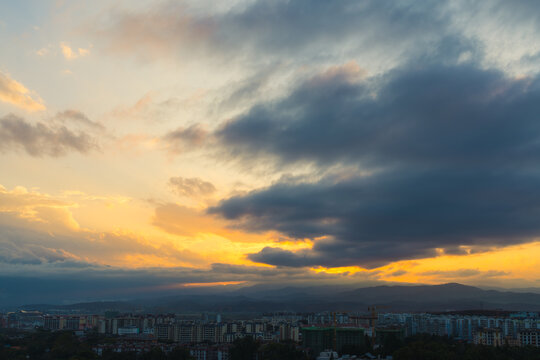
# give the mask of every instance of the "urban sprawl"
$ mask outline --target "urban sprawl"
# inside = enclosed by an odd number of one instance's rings
[[[109,311],[99,315],[85,314],[71,314],[20,310],[15,312],[0,314],[0,327],[4,329],[14,329],[31,332],[40,329],[52,331],[72,331],[75,335],[83,337],[90,332],[116,337],[118,341],[94,345],[91,349],[99,356],[107,351],[144,353],[157,346],[167,353],[180,343],[189,349],[191,356],[198,360],[228,360],[229,348],[236,340],[249,337],[262,342],[293,342],[313,358],[324,359],[368,359],[371,354],[355,356],[347,355],[347,350],[368,343],[375,349],[390,338],[401,340],[419,334],[428,334],[452,338],[468,343],[490,346],[540,347],[540,318],[538,313],[527,312],[482,314],[481,312],[432,314],[428,313],[379,313],[374,307],[365,313],[344,313],[329,312],[304,314],[296,313],[278,313],[264,314],[256,319],[237,319],[227,318],[219,314],[125,314]]]

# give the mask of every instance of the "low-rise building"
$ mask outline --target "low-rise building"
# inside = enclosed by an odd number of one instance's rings
[[[491,346],[502,346],[504,343],[501,329],[497,328],[484,328],[476,330],[474,334],[473,341],[476,344]]]
[[[527,346],[540,347],[540,329],[534,329],[529,330],[524,330],[519,332],[519,338],[520,346]]]

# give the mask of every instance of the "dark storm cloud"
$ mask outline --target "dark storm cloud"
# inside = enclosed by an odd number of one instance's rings
[[[209,211],[232,221],[234,225],[252,231],[278,230],[290,237],[316,239],[312,249],[295,252],[269,247],[248,257],[253,261],[284,266],[343,266],[347,265],[378,266],[388,262],[436,255],[439,248],[451,253],[486,250],[495,247],[530,241],[540,235],[540,174],[536,168],[540,157],[540,90],[538,78],[511,79],[496,71],[484,70],[468,66],[439,67],[398,69],[380,78],[362,82],[351,81],[346,73],[323,74],[306,82],[281,101],[254,106],[248,113],[224,125],[215,136],[236,156],[250,158],[255,154],[264,157],[273,156],[282,164],[312,162],[322,167],[339,164],[359,166],[364,172],[345,177],[328,176],[316,182],[295,183],[281,182],[267,188],[227,199]]]
[[[75,132],[69,129],[65,126],[51,126],[40,122],[33,124],[13,114],[10,114],[0,118],[0,151],[6,151],[22,149],[32,156],[51,156],[56,157],[61,156],[73,151],[81,153],[87,153],[98,148],[96,141],[87,132]]]
[[[234,156],[251,156],[256,153],[276,155],[282,162],[311,161],[326,165],[338,161],[379,165],[405,162],[420,165],[493,166],[516,162],[523,164],[537,161],[540,148],[539,142],[540,126],[537,115],[540,110],[540,87],[537,79],[508,79],[499,71],[482,70],[469,65],[452,67],[436,66],[395,70],[381,79],[362,82],[351,82],[345,72],[327,76],[321,75],[307,81],[282,100],[274,103],[256,105],[247,113],[224,125],[216,134]]]
[[[540,234],[540,176],[533,174],[516,175],[504,171],[489,173],[472,170],[458,173],[443,169],[418,172],[404,170],[390,171],[340,182],[324,181],[308,184],[280,184],[239,197],[227,199],[211,211],[234,221],[236,225],[251,231],[276,230],[295,238],[317,238],[325,236],[330,238],[316,240],[313,249],[295,252],[269,247],[249,257],[253,261],[286,266],[343,266],[352,265],[377,266],[392,261],[437,255],[436,248],[454,248],[458,246],[500,246],[529,241]]]

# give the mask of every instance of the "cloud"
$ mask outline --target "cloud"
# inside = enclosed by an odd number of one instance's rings
[[[207,90],[202,89],[198,89],[186,97],[182,96],[164,96],[158,92],[147,92],[132,105],[128,106],[118,106],[107,115],[115,118],[129,121],[140,120],[153,124],[153,125],[166,122],[172,117],[177,118],[186,117],[193,118],[196,111],[202,111],[202,104],[205,100]]]
[[[17,187],[10,191],[0,185],[0,214],[4,213],[7,219],[15,218],[19,220],[10,223],[12,226],[20,221],[25,221],[33,224],[37,226],[41,225],[54,224],[58,225],[58,230],[79,230],[79,225],[70,212],[70,208],[76,205],[73,203],[57,199],[46,194],[42,194],[35,191],[29,191],[23,187]],[[6,220],[5,226],[11,222]]]
[[[60,43],[60,48],[64,57],[68,60],[72,60],[89,55],[90,51],[89,49],[80,48],[74,49],[71,48],[67,43],[63,42]]]
[[[449,249],[453,254],[456,247],[461,246],[488,248],[532,241],[540,234],[540,228],[537,222],[540,191],[537,185],[540,180],[537,175],[491,174],[481,170],[456,173],[438,170],[416,172],[402,169],[335,182],[331,178],[312,183],[294,184],[281,183],[240,196],[228,198],[209,211],[232,221],[235,226],[253,232],[274,230],[294,238],[316,240],[312,249],[294,252],[277,248],[267,248],[248,257],[253,261],[282,266],[341,266],[356,265],[372,267],[398,260],[437,256],[439,250]]]
[[[412,64],[382,76],[366,79],[354,79],[343,69],[322,73],[300,84],[281,100],[257,104],[248,111],[226,123],[214,134],[228,156],[255,164],[262,159],[273,158],[280,167],[308,163],[319,169],[348,167],[348,175],[344,177],[328,171],[322,177],[291,182],[285,178],[269,187],[226,199],[208,211],[231,221],[234,226],[253,232],[274,230],[293,238],[314,240],[311,250],[292,251],[270,246],[248,257],[254,261],[281,266],[340,266],[355,265],[374,267],[398,260],[431,257],[441,253],[469,253],[533,240],[539,236],[540,178],[536,169],[540,156],[540,130],[536,116],[540,109],[540,82],[538,77],[511,78],[498,71],[482,69],[471,64],[416,66]]]
[[[270,264],[278,266],[293,267],[301,267],[321,265],[319,260],[310,250],[302,250],[294,252],[289,250],[285,250],[280,248],[264,247],[260,252],[248,255],[248,257],[252,262]]]
[[[142,59],[146,60],[150,59],[155,60],[174,51],[186,56],[206,43],[205,39],[211,34],[213,25],[211,19],[197,19],[186,12],[183,4],[176,2],[168,2],[139,13],[131,11],[113,13],[108,21],[95,24],[90,24],[91,30],[96,36],[96,40],[101,42],[107,53],[118,53],[133,52]],[[172,43],[172,37],[176,38],[176,44]],[[103,36],[110,37],[106,41]]]
[[[204,196],[210,195],[216,191],[215,186],[211,183],[203,180],[199,178],[186,178],[178,176],[179,177],[171,177],[168,184],[171,189],[177,194],[181,196],[191,197]]]
[[[126,53],[135,54],[145,60],[156,60],[166,58],[170,55],[186,58],[191,55],[212,52],[230,59],[243,57],[247,54],[260,58],[259,54],[264,53],[264,58],[295,54],[290,60],[331,58],[339,46],[339,54],[349,54],[361,48],[365,57],[372,57],[377,53],[386,53],[388,57],[396,59],[407,53],[408,48],[424,46],[440,36],[439,32],[445,33],[449,22],[441,16],[447,5],[437,1],[427,1],[420,4],[409,1],[391,4],[369,1],[355,3],[333,2],[307,0],[291,1],[280,0],[271,2],[262,1],[231,7],[225,10],[196,11],[185,4],[171,1],[140,11],[117,11],[105,21],[90,26],[107,53]]]
[[[78,123],[89,128],[96,130],[104,131],[105,127],[100,123],[91,120],[83,113],[77,110],[70,109],[59,112],[55,115],[54,119],[65,123],[74,122]]]
[[[13,265],[22,264],[49,264],[61,262],[84,262],[89,264],[125,266],[127,262],[139,267],[141,262],[147,264],[154,263],[158,258],[160,264],[201,264],[201,256],[188,250],[179,248],[168,242],[158,241],[120,230],[100,232],[82,228],[72,215],[71,208],[78,207],[77,203],[60,200],[52,196],[20,187],[10,190],[0,187],[0,253],[5,255],[0,257],[0,262]]]
[[[395,271],[391,273],[390,272],[390,276],[394,277],[398,277],[403,275],[408,274],[408,271],[402,270],[398,270],[396,271]]]
[[[79,261],[78,257],[61,249],[53,249],[37,244],[22,244],[11,241],[0,239],[0,263],[15,264],[31,264],[35,265],[49,263],[56,263],[68,261]]]
[[[188,127],[181,127],[164,135],[162,139],[167,150],[173,154],[177,154],[193,150],[200,148],[205,143],[208,133],[200,124],[195,124]]]
[[[418,273],[418,275],[425,276],[434,276],[440,279],[458,279],[475,277],[488,278],[506,276],[510,273],[503,271],[491,270],[485,271],[481,271],[478,269],[459,269],[457,270],[451,270],[445,271],[441,270]]]
[[[35,303],[35,294],[40,293],[40,302],[55,303],[151,298],[155,299],[165,295],[194,294],[223,294],[243,286],[258,284],[261,290],[280,287],[284,285],[305,287],[325,284],[343,289],[347,285],[355,287],[378,284],[369,274],[347,277],[337,274],[324,274],[302,269],[277,269],[259,266],[234,265],[217,263],[205,269],[185,267],[125,269],[72,262],[72,268],[66,267],[67,263],[60,262],[56,264],[20,264],[16,273],[5,271],[5,267],[0,261],[0,290],[0,305],[17,305]],[[239,283],[241,285],[205,287],[200,285],[206,284],[215,285],[219,283]],[[198,284],[197,289],[186,291],[190,284]]]
[[[246,113],[225,124],[216,135],[226,146],[232,156],[274,155],[283,163],[306,161],[327,165],[337,162],[361,163],[368,166],[403,162],[413,162],[418,165],[453,164],[460,166],[481,164],[487,166],[512,161],[522,163],[535,160],[539,150],[535,142],[539,135],[533,113],[538,110],[537,102],[540,96],[537,78],[512,79],[495,70],[481,70],[473,66],[432,66],[425,68],[408,67],[393,71],[381,79],[377,78],[367,82],[351,82],[344,72],[329,76],[319,75],[303,83],[281,101],[257,104]],[[515,117],[515,122],[507,121]]]
[[[69,129],[65,126],[54,126],[39,122],[34,125],[15,115],[10,114],[0,118],[0,151],[5,151],[22,149],[32,156],[51,156],[56,157],[65,155],[69,152],[74,151],[84,154],[99,148],[95,139],[85,132],[75,132]]]
[[[205,263],[199,255],[191,251],[177,248],[171,244],[163,242],[159,242],[126,232],[100,232],[83,229],[74,229],[66,228],[58,222],[39,223],[12,213],[2,212],[0,216],[1,227],[0,232],[1,248],[11,250],[6,252],[7,256],[0,261],[9,265],[40,264],[44,265],[43,271],[55,271],[60,262],[65,263],[66,267],[80,267],[83,262],[89,266],[109,266],[138,267],[159,264],[163,266],[197,264]],[[18,267],[6,266],[6,271],[17,271]],[[73,262],[78,263],[73,266]]]
[[[210,216],[203,211],[196,209],[171,203],[160,204],[155,208],[155,212],[152,218],[152,224],[168,233],[184,237],[192,237],[196,235],[207,234],[213,234],[229,240],[233,242],[253,243],[262,242],[268,242],[268,238],[272,235],[267,233],[259,234],[250,234],[237,229],[227,227],[227,222],[217,217]]]
[[[358,283],[361,279],[368,279],[370,275],[344,278],[334,274],[320,274],[304,269],[280,269],[263,266],[249,266],[226,264],[209,264],[197,254],[177,248],[174,244],[119,231],[113,232],[97,232],[80,227],[72,217],[71,210],[79,204],[56,199],[52,196],[20,187],[10,190],[0,187],[0,305],[34,302],[36,293],[42,294],[39,300],[57,302],[114,299],[130,297],[140,298],[145,296],[156,297],[183,288],[185,284],[200,283],[239,282],[246,284],[264,283],[280,285],[285,281],[303,285],[337,281]],[[202,230],[197,224],[192,224],[194,229]],[[51,217],[51,211],[55,211],[56,215]],[[189,225],[192,219],[185,219]]]
[[[42,57],[45,56],[49,53],[49,49],[47,48],[42,48],[36,51],[36,53],[37,55]]]
[[[83,301],[152,297],[174,294],[179,289],[184,289],[186,284],[203,283],[207,284],[241,282],[243,286],[255,284],[266,286],[281,287],[285,284],[305,286],[326,284],[333,285],[346,285],[358,287],[367,284],[377,284],[381,275],[379,271],[358,271],[346,274],[312,270],[308,268],[255,266],[214,263],[206,267],[193,267],[197,262],[196,254],[132,234],[116,232],[95,232],[79,227],[69,227],[67,219],[71,218],[70,209],[78,205],[35,191],[29,191],[20,187],[8,190],[0,186],[0,305],[35,302],[35,294],[40,293],[40,301],[46,302]],[[161,267],[151,267],[148,261],[136,262],[137,268],[125,268],[126,261],[139,257],[143,259],[153,256],[161,261],[153,261]],[[448,272],[417,274],[421,276],[448,276],[477,274],[474,269],[454,273]],[[506,275],[501,272],[487,271],[468,279],[495,278]],[[55,209],[64,216],[49,217],[44,208]],[[399,271],[391,274],[398,277]],[[172,263],[177,265],[163,267]],[[185,219],[188,224],[193,220]]]
[[[13,79],[7,74],[0,72],[0,101],[6,102],[28,111],[40,111],[46,109],[42,99],[37,95],[29,90],[23,85]]]
[[[467,0],[418,2],[411,0],[390,3],[377,1],[329,2],[322,0],[280,0],[245,2],[234,6],[206,7],[202,12],[200,6],[191,7],[184,2],[165,1],[157,5],[136,11],[130,10],[112,12],[108,18],[88,25],[100,47],[107,53],[135,55],[145,61],[169,59],[173,57],[198,61],[202,58],[228,65],[230,60],[264,63],[269,60],[286,58],[289,63],[312,64],[329,63],[349,58],[362,59],[365,67],[378,73],[415,60],[443,51],[456,44],[455,39],[476,43],[474,47],[461,52],[460,60],[481,59],[484,65],[504,69],[515,74],[539,72],[540,67],[533,63],[523,64],[522,59],[540,51],[538,17],[538,4],[530,0],[478,2],[471,2]]]

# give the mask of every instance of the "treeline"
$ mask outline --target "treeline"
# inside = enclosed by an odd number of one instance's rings
[[[530,347],[514,347],[504,346],[498,347],[490,346],[476,345],[458,341],[445,337],[425,335],[418,335],[406,339],[403,345],[392,353],[394,360],[540,360],[540,348]]]
[[[168,354],[164,353],[161,349],[156,347],[145,353],[139,354],[132,352],[127,352],[117,353],[106,349],[101,357],[92,351],[92,346],[98,343],[113,343],[117,340],[113,338],[105,338],[96,334],[90,334],[86,339],[82,340],[78,338],[71,332],[58,332],[38,331],[31,333],[23,333],[19,335],[11,333],[0,334],[0,360],[47,360],[195,360],[189,355],[189,350],[183,347],[177,347]]]
[[[118,353],[111,350],[104,350],[103,355],[99,356],[91,350],[93,345],[107,343],[114,344],[118,338],[107,338],[97,334],[89,334],[83,341],[69,331],[63,332],[38,331],[30,333],[8,333],[0,334],[0,360],[7,360],[140,360],[194,360],[187,348],[179,346],[167,354],[157,347],[152,348],[149,352],[138,354],[134,352],[124,352]],[[230,349],[230,360],[251,360],[255,359],[262,360],[304,360],[308,359],[302,350],[298,349],[296,344],[292,342],[276,343],[270,343],[264,344],[250,337],[245,337],[234,342]]]
[[[251,360],[255,359],[262,360],[307,360],[309,359],[305,353],[300,349],[298,349],[296,343],[292,342],[268,343],[262,343],[249,336],[235,340],[229,352],[229,360]]]
[[[114,344],[119,338],[107,338],[97,334],[90,334],[83,340],[79,339],[71,332],[58,332],[38,331],[31,333],[0,333],[0,360],[164,360],[193,360],[187,348],[179,346],[167,354],[157,347],[153,348],[148,352],[140,354],[127,352],[117,353],[106,349],[101,357],[92,351],[92,345],[108,343]],[[419,335],[402,340],[391,337],[386,338],[379,348],[374,350],[363,347],[356,347],[344,348],[345,353],[361,355],[366,349],[377,355],[393,355],[394,360],[540,360],[540,348],[530,347],[511,347],[507,346],[497,347],[470,344],[445,337],[426,335]],[[229,360],[307,360],[310,358],[293,342],[269,343],[263,343],[250,337],[235,340],[229,351]]]

